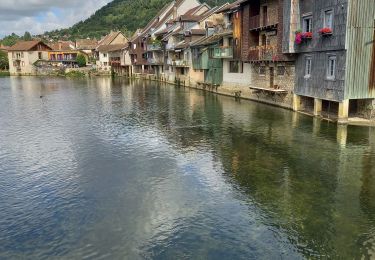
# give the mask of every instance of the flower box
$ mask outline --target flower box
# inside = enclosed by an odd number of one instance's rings
[[[295,42],[297,45],[301,44],[305,41],[310,40],[314,37],[313,36],[312,32],[303,32],[297,31],[296,33]]]
[[[325,27],[327,28],[323,28],[319,30],[319,34],[323,36],[328,36],[332,35],[333,32],[331,28]]]

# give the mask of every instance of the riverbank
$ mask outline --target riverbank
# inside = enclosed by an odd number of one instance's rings
[[[10,76],[10,73],[7,71],[0,71],[0,77],[5,77]]]
[[[242,100],[253,101],[289,110],[292,110],[296,113],[302,114],[325,121],[333,122],[333,123],[345,125],[366,126],[375,127],[375,118],[371,119],[364,118],[362,115],[357,113],[349,115],[349,118],[343,120],[338,118],[336,113],[328,111],[329,112],[322,111],[319,113],[315,113],[314,108],[303,107],[303,109],[297,110],[294,108],[295,104],[294,105],[293,90],[282,91],[275,89],[253,88],[249,86],[232,84],[224,84],[220,86],[216,86],[207,84],[203,84],[198,82],[194,82],[189,79],[186,80],[176,79],[174,81],[168,80],[168,78],[164,76],[159,77],[153,74],[146,74],[136,73],[131,76],[131,79],[155,81],[173,85],[187,87],[226,96],[232,97],[237,101]]]

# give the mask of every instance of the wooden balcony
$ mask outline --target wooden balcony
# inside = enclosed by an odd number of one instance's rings
[[[257,16],[253,16],[249,18],[249,28],[250,30],[260,28],[260,15],[255,15]]]
[[[277,46],[275,45],[269,45],[265,46],[262,46],[252,47],[249,49],[248,56],[249,61],[253,62],[266,61],[276,61],[278,56]]]
[[[273,15],[269,15],[265,18],[263,17],[262,19],[260,15],[255,15],[257,16],[250,17],[249,20],[249,29],[250,31],[254,31],[268,29],[272,29],[277,28],[278,20],[278,15],[272,16]]]

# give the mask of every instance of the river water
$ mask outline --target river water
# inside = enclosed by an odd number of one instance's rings
[[[0,259],[272,259],[336,258],[347,259],[375,257],[375,129],[365,127],[339,126],[281,109],[249,101],[236,102],[233,98],[220,96],[196,90],[152,83],[105,78],[78,80],[26,77],[22,78],[0,78]]]

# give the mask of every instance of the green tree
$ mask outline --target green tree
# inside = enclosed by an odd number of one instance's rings
[[[84,55],[80,54],[78,54],[76,60],[77,63],[79,67],[85,67],[86,65],[86,59]]]
[[[12,46],[20,40],[20,37],[14,33],[12,33],[12,34],[5,37],[3,39],[1,42],[3,45],[8,46]]]
[[[32,36],[31,36],[30,32],[27,31],[24,33],[23,40],[28,41],[32,40]]]
[[[6,52],[0,51],[0,70],[7,70],[9,65],[8,56]]]

